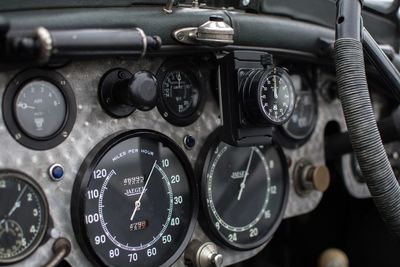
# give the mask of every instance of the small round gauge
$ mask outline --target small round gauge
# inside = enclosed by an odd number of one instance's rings
[[[173,141],[161,134],[151,131],[137,130],[114,135],[102,142],[89,154],[81,168],[74,186],[72,201],[72,218],[75,232],[77,236],[83,238],[78,240],[87,255],[99,265],[116,266],[169,266],[177,260],[188,243],[193,232],[197,213],[197,200],[196,189],[190,164],[184,153]]]
[[[42,241],[46,231],[48,223],[48,206],[46,200],[42,191],[39,187],[33,180],[21,173],[12,171],[1,171],[0,176],[0,264],[10,264],[24,259],[36,249]]]
[[[286,70],[281,68],[272,68],[268,70],[252,70],[245,74],[240,87],[241,87],[243,106],[249,120],[258,124],[264,124],[281,125],[287,121],[293,113],[295,98],[294,86]]]
[[[204,218],[202,222],[204,228],[211,231],[212,235],[221,243],[233,248],[243,250],[255,248],[267,242],[276,230],[282,218],[285,208],[288,195],[288,178],[287,167],[282,150],[277,145],[244,147],[234,147],[219,141],[218,133],[214,133],[208,140],[201,153],[195,169],[201,180],[201,195]]]
[[[293,82],[296,92],[296,98],[294,110],[292,115],[288,121],[280,127],[280,132],[282,132],[285,140],[282,144],[291,147],[290,145],[293,141],[297,144],[300,144],[307,140],[309,136],[313,133],[316,124],[318,112],[317,109],[317,103],[315,94],[308,82],[304,78],[299,75],[292,75],[291,78]]]
[[[62,92],[53,84],[44,80],[36,80],[29,82],[23,86],[16,97],[15,110],[15,115],[18,123],[24,132],[34,138],[45,138],[54,135],[61,127],[65,121],[66,113],[66,103]]]
[[[204,81],[200,81],[204,78],[200,71],[194,71],[195,68],[193,68],[183,65],[185,63],[176,63],[166,62],[160,69],[157,75],[157,79],[159,80],[159,102],[157,106],[160,113],[168,122],[178,126],[183,126],[191,124],[200,116],[204,103],[203,89],[202,86]]]
[[[59,74],[55,72],[34,69],[25,71],[17,75],[9,84],[4,94],[3,101],[3,115],[8,129],[16,141],[29,148],[37,150],[43,150],[53,148],[65,140],[71,131],[76,117],[76,105],[74,95],[66,80]]]
[[[287,121],[293,113],[295,96],[294,91],[294,87],[291,80],[289,75],[284,71],[276,68],[271,72],[267,73],[263,75],[260,80],[258,95],[259,103],[261,107],[264,117],[274,124],[281,124]]]

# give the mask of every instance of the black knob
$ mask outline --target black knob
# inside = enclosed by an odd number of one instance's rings
[[[98,91],[99,101],[104,111],[112,117],[120,118],[128,116],[137,109],[144,111],[148,111],[155,107],[157,100],[157,81],[153,74],[147,71],[141,71],[137,72],[133,75],[126,69],[117,68],[109,71],[103,76],[100,82]]]
[[[146,111],[150,110],[156,106],[157,100],[157,81],[153,74],[147,71],[140,71],[135,73],[132,77],[121,81],[114,87],[113,92],[114,99],[119,103],[134,107],[142,111]]]

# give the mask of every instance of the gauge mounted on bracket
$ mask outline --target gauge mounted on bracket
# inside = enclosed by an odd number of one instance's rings
[[[318,117],[318,108],[317,97],[310,80],[306,75],[294,74],[290,76],[293,82],[296,93],[296,97],[293,114],[287,122],[275,130],[274,135],[274,139],[283,146],[289,148],[295,148],[300,146],[306,142],[312,134],[315,128]]]
[[[201,211],[199,220],[204,230],[218,243],[239,250],[249,250],[260,246],[269,241],[279,225],[283,217],[288,197],[289,185],[287,164],[282,149],[277,145],[273,144],[248,147],[235,147],[220,141],[221,127],[208,138],[200,153],[196,166],[196,174],[200,185]]]
[[[64,141],[69,135],[72,130],[76,117],[76,104],[74,94],[66,79],[60,74],[54,71],[50,71],[37,69],[33,69],[18,73],[8,85],[3,96],[3,103],[2,107],[4,120],[9,131],[16,141],[28,148],[36,150],[47,150],[55,147]]]
[[[200,63],[193,63],[193,60],[187,59],[182,59],[178,60],[174,59],[165,62],[160,68],[157,74],[157,78],[159,86],[159,99],[157,107],[162,117],[172,124],[178,126],[186,126],[196,121],[201,114],[205,104],[206,96],[207,82],[209,78],[202,72]]]

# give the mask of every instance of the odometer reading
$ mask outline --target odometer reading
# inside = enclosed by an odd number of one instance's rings
[[[187,243],[193,230],[193,219],[195,212],[195,191],[193,183],[189,180],[190,174],[189,164],[180,151],[167,137],[147,131],[126,133],[113,139],[102,147],[105,153],[97,152],[92,161],[93,168],[82,166],[86,169],[85,174],[81,179],[83,188],[80,202],[83,213],[79,219],[83,222],[86,233],[86,239],[83,245],[91,247],[100,262],[108,266],[160,266],[172,264],[182,252],[184,247]]]
[[[276,146],[233,147],[222,142],[211,145],[203,170],[201,194],[203,198],[203,211],[207,220],[205,225],[224,244],[237,249],[251,249],[261,245],[269,239],[279,224],[284,210],[287,196],[287,170],[280,149]]]

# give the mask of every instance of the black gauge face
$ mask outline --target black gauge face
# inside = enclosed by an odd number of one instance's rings
[[[300,86],[296,86],[296,98],[294,111],[292,115],[288,121],[282,126],[285,134],[289,137],[295,140],[302,140],[310,136],[313,131],[315,127],[317,116],[317,105],[315,95],[310,87],[301,85],[301,76],[292,76],[292,80],[300,80],[294,83]]]
[[[281,220],[287,197],[287,171],[282,152],[277,146],[241,147],[233,147],[222,142],[211,147],[203,168],[201,195],[204,200],[202,204],[206,220],[205,224],[222,243],[231,247],[239,249],[251,249],[261,245],[269,240]]]
[[[159,101],[157,107],[161,115],[170,123],[179,126],[185,126],[194,122],[201,114],[205,99],[204,94],[205,86],[207,78],[199,68],[199,66],[194,66],[186,60],[180,60],[176,61],[166,61],[157,73],[157,79],[159,82]]]
[[[35,250],[42,240],[47,229],[48,215],[47,203],[41,190],[27,177],[19,173],[9,172],[2,171],[0,174],[0,264],[12,263],[21,260],[26,257]]]
[[[66,117],[66,103],[63,95],[59,89],[52,83],[42,80],[35,80],[37,81],[32,81],[23,86],[16,97],[15,106],[15,114],[19,125],[25,133],[35,138],[45,138],[53,135],[60,129],[64,122]]]
[[[289,119],[293,112],[294,108],[295,97],[294,88],[289,76],[286,72],[282,71],[277,71],[273,71],[268,73],[261,78],[258,96],[258,100],[263,114],[271,123],[276,124],[281,124],[285,122]]]
[[[190,74],[180,70],[175,70],[169,72],[166,74],[162,84],[162,98],[167,107],[171,113],[178,117],[185,117],[189,116],[194,113],[199,102],[199,92],[198,88],[194,84],[196,81],[192,78]]]
[[[57,72],[38,69],[30,69],[22,72],[16,75],[10,82],[4,92],[2,110],[5,123],[10,133],[15,140],[26,147],[36,150],[45,150],[53,148],[60,144],[68,137],[72,130],[76,117],[76,105],[74,93],[65,78]]]
[[[87,165],[82,167],[80,173],[84,176],[78,177],[74,190],[74,195],[78,194],[79,202],[81,212],[76,214],[72,213],[75,229],[79,235],[83,234],[85,238],[82,244],[102,264],[109,266],[169,266],[179,257],[188,242],[193,231],[196,212],[196,192],[189,163],[179,148],[169,139],[157,133],[147,131],[124,133],[107,141],[87,157],[91,162]]]

